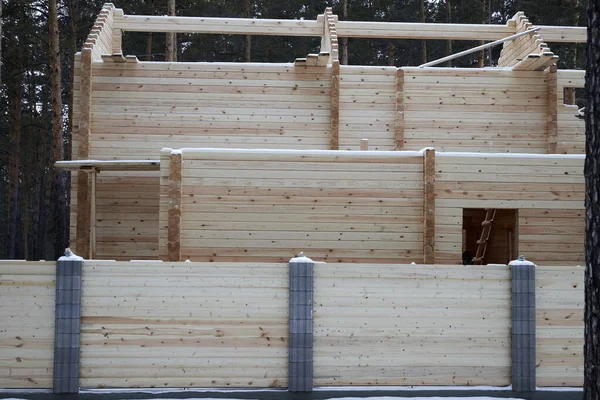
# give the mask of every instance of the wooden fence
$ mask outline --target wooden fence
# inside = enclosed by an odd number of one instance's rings
[[[288,327],[288,264],[239,262],[217,263],[190,263],[84,261],[82,287],[80,387],[287,387]],[[505,266],[323,264],[315,264],[314,287],[314,385],[507,385],[511,383],[511,271]],[[52,354],[54,339],[54,263],[2,262],[0,271],[0,388],[47,388],[52,386]],[[537,266],[536,270],[537,386],[581,386],[583,381],[583,267]]]

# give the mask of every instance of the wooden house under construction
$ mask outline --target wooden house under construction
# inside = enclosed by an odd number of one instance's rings
[[[302,249],[313,258],[330,262],[421,263],[458,264],[472,260],[483,263],[505,263],[519,254],[544,265],[577,265],[583,263],[584,199],[584,124],[575,105],[564,105],[564,89],[584,87],[584,70],[558,70],[549,43],[586,41],[586,28],[532,25],[521,12],[504,25],[423,24],[339,21],[329,8],[314,21],[173,17],[127,15],[107,3],[76,60],[73,161],[59,164],[72,170],[71,240],[78,254],[95,259],[150,259],[208,261],[284,261]],[[144,62],[121,52],[121,36],[126,31],[305,36],[322,37],[320,51],[285,64]],[[338,37],[497,41],[505,38],[498,68],[341,66],[338,57]]]

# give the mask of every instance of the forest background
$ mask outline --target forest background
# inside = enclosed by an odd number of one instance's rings
[[[0,259],[55,260],[69,243],[69,174],[53,169],[54,161],[71,158],[73,58],[84,42],[104,1],[100,0],[0,0],[2,25],[0,95]],[[272,0],[117,0],[113,3],[127,14],[225,17],[238,17],[313,20],[329,6],[343,20],[454,23],[481,23],[504,24],[518,11],[523,11],[533,24],[545,25],[586,26],[587,0]],[[227,35],[177,34],[175,52],[164,50],[167,44],[166,35],[126,32],[123,38],[123,53],[136,55],[140,60],[163,61],[167,54],[178,61],[275,62],[293,62],[295,58],[318,52],[321,38]],[[348,39],[341,42],[341,64],[413,66],[478,45],[479,41],[445,41]],[[553,52],[560,55],[559,68],[585,68],[585,44],[550,44]],[[456,66],[473,67],[495,65],[501,49],[498,45],[494,50],[455,60]],[[573,93],[568,101],[583,106],[583,100]]]

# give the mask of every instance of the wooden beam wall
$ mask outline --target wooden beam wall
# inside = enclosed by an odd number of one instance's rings
[[[346,264],[328,263],[315,267],[314,306],[314,386],[415,385],[478,385],[507,386],[511,382],[510,271],[507,267],[481,266]]]
[[[0,387],[4,389],[51,389],[53,385],[53,359],[55,323],[54,319],[56,284],[56,262],[29,262],[10,260],[3,260],[0,264],[0,300],[0,360]]]
[[[564,104],[564,88],[583,88],[585,85],[585,71],[579,70],[557,70],[557,122],[558,126],[557,153],[561,154],[574,153],[585,153],[585,120],[576,118],[578,114],[578,106]]]
[[[73,146],[72,159],[89,159],[91,148],[92,106],[92,67],[93,61],[102,59],[102,54],[111,54],[115,45],[113,41],[113,22],[114,4],[106,3],[100,12],[91,31],[86,40],[81,51],[78,93],[73,98],[79,97],[78,121],[74,121],[74,126],[78,126],[76,142],[78,146]],[[76,230],[76,252],[86,258],[91,258],[92,254],[91,241],[91,225],[96,222],[91,220],[91,210],[92,204],[90,178],[87,173],[80,171],[71,179],[76,180],[77,199],[76,206],[77,217]]]

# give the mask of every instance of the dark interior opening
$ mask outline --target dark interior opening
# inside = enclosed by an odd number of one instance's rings
[[[511,209],[496,209],[492,220],[486,249],[481,264],[506,264],[516,258],[518,251],[517,210]],[[486,220],[486,209],[463,209],[463,242],[462,246],[463,254],[463,264],[472,264],[472,259],[476,256],[479,244],[478,243],[482,238],[482,234],[485,226],[481,224]]]

